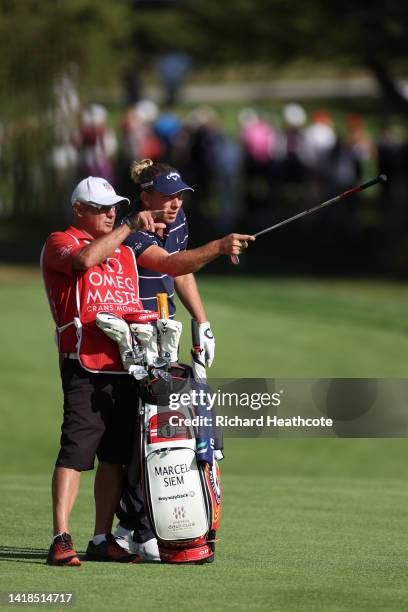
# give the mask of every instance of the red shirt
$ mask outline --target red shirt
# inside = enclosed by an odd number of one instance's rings
[[[90,235],[70,225],[65,232],[54,232],[48,237],[41,254],[41,265],[45,287],[52,315],[58,329],[72,322],[77,314],[76,299],[76,282],[79,271],[72,268],[72,260],[74,255],[93,240]],[[66,353],[75,352],[77,340],[75,326],[71,325],[57,335],[59,353]]]

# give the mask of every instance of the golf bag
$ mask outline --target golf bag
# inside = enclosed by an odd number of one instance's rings
[[[207,410],[206,406],[192,400],[192,389],[205,384],[195,382],[192,370],[189,366],[176,363],[178,343],[181,332],[181,323],[165,318],[158,319],[157,326],[151,324],[158,314],[145,312],[124,319],[107,313],[97,313],[97,325],[118,345],[124,368],[139,381],[140,453],[141,478],[147,513],[157,540],[161,560],[168,563],[211,562],[214,558],[215,541],[220,518],[221,504],[221,493],[218,464],[215,458],[214,444],[215,430],[212,411]],[[175,408],[173,398],[182,396],[184,401]]]
[[[170,406],[171,394],[182,394],[185,399],[194,385],[191,368],[182,364],[177,364],[170,368],[171,380],[147,379],[142,383],[143,390],[140,402],[141,426],[141,453],[142,481],[149,518],[157,539],[161,560],[168,563],[209,562],[213,560],[217,529],[219,524],[221,505],[221,494],[218,465],[214,455],[214,438],[211,412],[204,413],[201,407],[184,402],[175,409]],[[200,421],[207,424],[201,426]]]

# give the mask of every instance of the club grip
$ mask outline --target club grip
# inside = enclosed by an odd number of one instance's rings
[[[231,259],[231,263],[235,265],[239,265],[239,259],[238,255],[233,255],[229,258]]]
[[[158,318],[161,319],[168,319],[169,317],[168,300],[168,294],[164,292],[162,293],[157,293],[156,298],[157,298],[158,310]]]

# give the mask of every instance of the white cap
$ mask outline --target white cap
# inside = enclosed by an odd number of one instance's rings
[[[91,104],[82,112],[82,121],[84,125],[89,126],[97,126],[104,125],[106,122],[108,112],[104,106],[97,104]]]
[[[72,205],[77,202],[106,206],[110,207],[122,201],[126,201],[129,205],[130,203],[128,198],[118,195],[110,184],[106,179],[92,176],[80,181],[73,191],[71,198],[71,203]]]
[[[159,109],[156,103],[150,100],[146,99],[147,100],[140,100],[134,107],[137,115],[140,120],[144,122],[154,122],[157,118],[159,113]]]
[[[291,103],[284,106],[283,111],[284,120],[289,127],[296,128],[300,128],[304,126],[306,122],[307,118],[306,112],[302,106],[296,103]]]

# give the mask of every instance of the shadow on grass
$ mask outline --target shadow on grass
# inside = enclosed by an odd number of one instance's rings
[[[48,553],[48,549],[42,549],[27,547],[28,548],[18,547],[0,546],[0,563],[2,562],[39,563],[45,564]],[[88,559],[85,552],[77,552],[77,555],[81,561],[85,561],[98,564],[101,562]],[[160,563],[148,562],[143,562],[153,565],[160,565]]]
[[[44,549],[16,547],[0,546],[0,561],[15,562],[30,562],[45,563],[46,558],[49,550]]]

